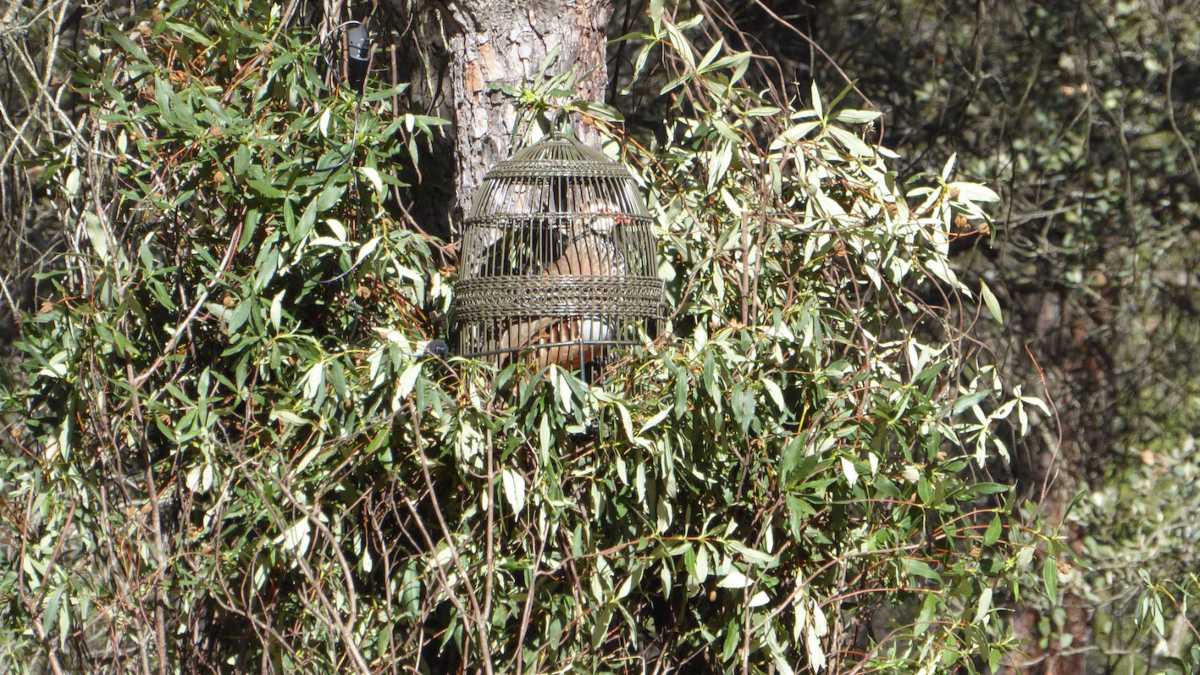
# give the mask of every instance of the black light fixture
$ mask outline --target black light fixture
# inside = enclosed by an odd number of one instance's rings
[[[354,90],[360,94],[364,91],[365,82],[370,63],[371,46],[369,33],[364,23],[358,22],[346,32],[348,57],[347,72],[349,83]]]

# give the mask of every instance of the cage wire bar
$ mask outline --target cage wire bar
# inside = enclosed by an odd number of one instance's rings
[[[663,316],[663,282],[657,278],[656,249],[648,212],[629,169],[560,132],[520,150],[488,172],[474,196],[463,227],[460,278],[456,284],[452,323],[460,355],[488,359],[500,367],[523,357],[539,368],[552,364],[579,371],[587,380],[613,359],[618,348],[639,344],[639,330],[655,336]]]

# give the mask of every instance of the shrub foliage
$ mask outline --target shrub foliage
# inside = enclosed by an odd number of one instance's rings
[[[752,54],[726,50],[657,2],[626,41],[635,86],[652,86],[666,114],[659,134],[626,134],[615,110],[562,97],[563,78],[533,82],[517,93],[530,109],[586,117],[605,131],[606,151],[633,167],[656,218],[671,317],[668,328],[590,385],[563,370],[491,369],[481,363],[424,354],[451,303],[452,250],[412,220],[414,187],[447,123],[416,110],[394,109],[395,93],[372,82],[363,96],[327,85],[315,29],[271,2],[189,2],[115,24],[76,55],[72,87],[88,108],[73,139],[44,151],[45,183],[77,236],[51,280],[56,290],[22,326],[23,365],[5,383],[6,447],[0,466],[6,536],[0,544],[0,659],[37,669],[190,667],[300,671],[635,670],[658,663],[717,671],[875,670],[928,673],[995,668],[1009,644],[1000,608],[1037,578],[1037,590],[1057,594],[1056,540],[1013,512],[986,467],[1007,457],[997,424],[1023,429],[1042,402],[1003,385],[953,317],[1001,321],[1002,310],[989,289],[961,284],[948,261],[949,240],[984,222],[992,190],[953,178],[954,159],[919,185],[895,175],[893,151],[871,143],[877,113],[849,108],[814,85],[792,99],[748,85]]]

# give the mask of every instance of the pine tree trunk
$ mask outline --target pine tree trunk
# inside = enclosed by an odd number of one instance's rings
[[[460,221],[474,191],[489,168],[510,154],[510,143],[518,115],[513,99],[494,89],[494,85],[507,85],[520,89],[534,82],[547,55],[558,48],[558,59],[545,75],[549,76],[575,68],[577,73],[576,92],[580,98],[602,102],[607,84],[606,51],[606,27],[612,12],[611,0],[464,0],[449,4],[456,29],[449,37],[451,62],[449,70],[455,130],[456,178],[457,198],[455,223]],[[575,119],[576,131],[583,140],[594,140],[594,136]]]

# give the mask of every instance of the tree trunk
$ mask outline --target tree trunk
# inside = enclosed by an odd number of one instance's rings
[[[464,0],[449,4],[455,27],[449,38],[451,53],[449,76],[453,101],[453,120],[455,127],[456,185],[455,232],[472,195],[488,169],[511,153],[510,143],[519,114],[512,98],[494,89],[494,85],[506,85],[520,89],[534,83],[545,57],[556,48],[560,50],[556,63],[545,74],[547,78],[575,67],[577,76],[575,94],[590,101],[602,101],[607,84],[606,51],[606,28],[613,9],[610,0]],[[574,120],[577,134],[584,140],[594,139],[594,134]]]

